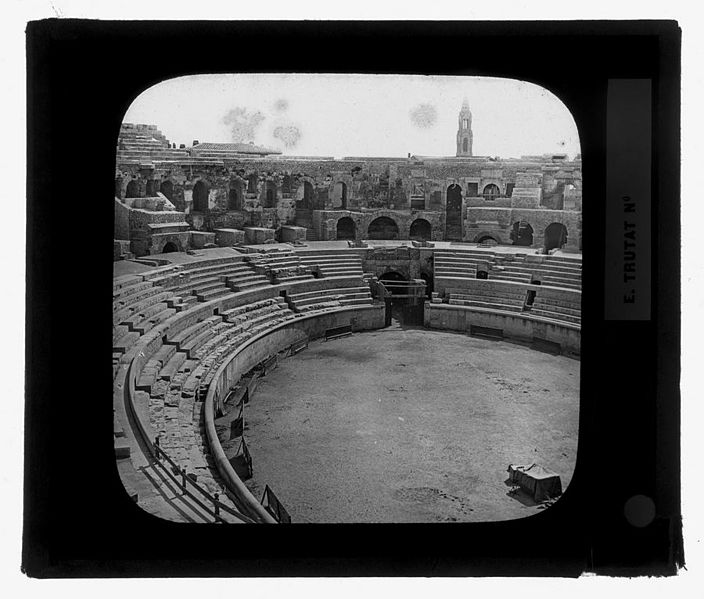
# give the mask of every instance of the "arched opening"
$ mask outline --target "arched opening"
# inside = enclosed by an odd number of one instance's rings
[[[399,238],[399,230],[398,226],[394,220],[388,217],[378,217],[371,222],[368,228],[368,239],[373,240],[393,240]]]
[[[531,225],[527,221],[521,220],[514,223],[510,234],[510,238],[515,246],[521,246],[528,247],[533,245],[533,235],[534,231]]]
[[[247,179],[248,182],[247,193],[257,194],[258,177],[259,176],[255,173],[249,175]]]
[[[462,215],[462,188],[456,184],[452,184],[447,188],[446,207],[446,219],[445,236],[446,240],[451,240],[460,241],[462,237],[462,225],[461,221]]]
[[[168,199],[171,201],[173,197],[173,184],[170,180],[166,180],[161,183],[159,191]]]
[[[480,235],[477,239],[477,243],[482,246],[487,247],[495,246],[499,244],[499,240],[492,236],[488,235]]]
[[[463,152],[468,152],[468,140],[466,137],[463,141]]]
[[[230,188],[228,195],[228,210],[242,210],[242,205],[241,190],[236,186]]]
[[[282,182],[282,195],[285,197],[289,197],[291,193],[291,176],[287,174],[288,175],[284,175]]]
[[[310,181],[302,181],[302,196],[299,197],[299,208],[301,209],[308,210],[313,208],[314,192],[313,186]]]
[[[200,180],[193,186],[193,211],[198,212],[206,212],[208,209],[208,198],[209,192],[207,184]]]
[[[263,197],[261,198],[262,206],[266,208],[272,208],[276,207],[276,197],[277,191],[276,184],[271,181],[266,181],[263,192]]]
[[[139,197],[139,182],[135,179],[131,179],[126,188],[125,194],[125,198],[134,198]]]
[[[410,226],[409,237],[411,240],[424,241],[430,240],[432,228],[430,222],[424,219],[420,218],[413,221]]]
[[[162,253],[167,253],[178,252],[178,248],[176,244],[172,242],[168,242],[163,246],[162,251]]]
[[[147,181],[146,188],[146,196],[149,197],[156,197],[156,195],[158,188],[157,181],[153,179],[151,179]]]
[[[564,224],[558,223],[552,223],[546,227],[544,235],[544,248],[546,252],[556,248],[561,248],[567,243],[567,230]]]
[[[498,186],[494,184],[489,184],[484,187],[483,194],[484,200],[490,201],[494,200],[500,196],[500,191]]]
[[[332,207],[335,208],[347,209],[347,187],[345,183],[340,181],[333,186],[332,195]]]
[[[337,220],[336,231],[336,236],[337,240],[354,240],[356,237],[356,226],[352,218],[348,217],[344,217]]]

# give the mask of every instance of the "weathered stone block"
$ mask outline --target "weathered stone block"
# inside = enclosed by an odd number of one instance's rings
[[[190,231],[190,247],[197,249],[202,249],[207,244],[215,242],[215,233],[211,233],[199,231]]]
[[[233,229],[221,228],[223,229],[215,229],[215,241],[216,245],[223,247],[238,245],[245,242],[245,230]]]
[[[306,238],[306,228],[297,226],[287,225],[281,226],[281,241],[285,243],[305,242]]]
[[[275,233],[274,229],[272,229],[261,227],[245,227],[245,241],[249,244],[263,244],[270,240],[274,242]]]

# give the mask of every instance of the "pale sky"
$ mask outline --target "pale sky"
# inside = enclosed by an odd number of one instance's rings
[[[405,156],[411,154],[435,156],[455,156],[459,112],[464,98],[468,100],[473,119],[474,154],[508,158],[531,154],[566,153],[571,157],[580,152],[578,131],[570,112],[556,96],[535,84],[500,78],[403,75],[272,74],[226,74],[189,76],[165,81],[150,88],[137,97],[124,116],[124,122],[154,124],[173,142],[190,146],[193,140],[208,142],[253,141],[291,155],[352,156]],[[226,115],[236,109],[245,126],[239,128],[238,139],[233,139],[233,125],[225,122]]]

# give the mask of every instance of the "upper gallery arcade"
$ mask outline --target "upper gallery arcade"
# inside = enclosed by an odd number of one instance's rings
[[[167,247],[183,250],[215,239],[215,230],[242,230],[254,227],[265,230],[262,238],[281,240],[283,231],[292,240],[318,240],[409,239],[439,241],[485,242],[528,247],[547,252],[556,248],[575,252],[581,250],[582,171],[580,158],[570,159],[563,154],[503,158],[473,155],[472,113],[466,98],[458,114],[455,156],[357,157],[291,156],[254,144],[193,143],[188,147],[171,143],[154,125],[122,123],[116,151],[115,199],[116,203],[115,238],[122,250],[138,256],[160,253]]]

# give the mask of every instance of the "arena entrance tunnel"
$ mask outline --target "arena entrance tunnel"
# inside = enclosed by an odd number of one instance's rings
[[[401,325],[423,326],[423,308],[426,297],[426,285],[424,281],[419,282],[407,279],[400,273],[396,271],[388,271],[378,278],[389,294],[385,297],[386,307],[386,326],[390,325],[394,319]]]

